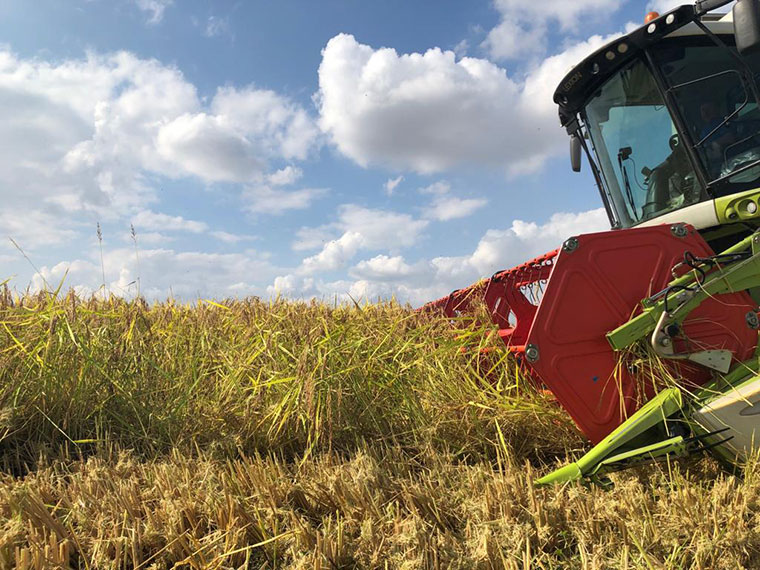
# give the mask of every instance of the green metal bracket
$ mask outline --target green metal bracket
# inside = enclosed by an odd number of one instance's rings
[[[728,255],[738,253],[746,250],[750,248],[756,235],[756,233],[747,237],[720,253],[723,255]],[[685,286],[695,283],[695,277],[693,271],[675,279],[668,284],[668,287],[681,285]],[[652,307],[656,305],[658,300],[656,297],[642,300],[642,305],[645,307]],[[709,269],[707,266],[705,269]]]
[[[610,485],[605,474],[663,458],[667,456],[682,457],[694,452],[698,452],[722,442],[716,439],[717,433],[712,433],[691,418],[691,411],[699,408],[709,401],[754,379],[760,371],[760,346],[754,357],[735,366],[728,374],[722,375],[692,393],[674,387],[663,390],[608,436],[577,461],[552,472],[536,481],[536,485],[547,485],[587,479],[606,487]],[[670,435],[666,425],[667,420],[676,418],[689,426],[695,436],[687,439],[680,435],[674,436]],[[720,444],[713,451],[728,466],[735,466],[735,457]]]
[[[711,296],[745,290],[760,286],[760,240],[756,240],[760,234],[754,234],[727,250],[723,254],[735,253],[752,247],[752,256],[747,260],[733,264],[727,267],[718,267],[708,275],[704,283],[698,284],[693,272],[672,281],[669,286],[694,286],[694,291],[683,291],[673,295],[672,302],[677,306],[670,310],[669,318],[671,322],[682,322],[687,314]],[[644,303],[645,307],[642,313],[606,335],[614,350],[621,350],[652,333],[665,309],[665,300],[659,297],[654,303]]]
[[[681,411],[683,407],[682,394],[678,388],[669,388],[661,392],[641,408],[625,422],[576,462],[565,466],[539,479],[535,485],[546,485],[579,480],[586,477],[599,476],[606,472],[620,469],[639,460],[650,460],[669,454],[681,455],[687,452],[683,438],[679,436],[660,441],[662,436],[656,431],[664,426],[666,419]],[[641,446],[636,446],[633,440],[645,439],[649,435],[656,442]],[[662,433],[668,433],[664,428]]]
[[[723,367],[703,364],[721,372],[713,381],[698,389],[692,394],[675,387],[663,390],[608,436],[576,462],[565,466],[539,479],[536,485],[545,485],[587,479],[603,484],[607,473],[668,456],[678,457],[719,445],[722,441],[711,441],[718,432],[708,433],[690,419],[689,410],[760,373],[760,343],[754,356],[747,361],[730,366],[730,357]],[[752,253],[749,258],[726,265],[703,266],[704,275],[694,270],[671,281],[669,287],[675,287],[668,301],[669,306],[666,314],[664,295],[658,295],[642,301],[643,312],[606,335],[613,350],[622,350],[643,339],[651,336],[654,331],[673,323],[681,324],[689,313],[710,297],[760,287],[760,232],[756,232],[724,251],[723,256],[747,251]],[[689,425],[695,435],[687,439],[668,430],[667,420],[674,416]],[[687,358],[698,362],[697,354],[675,354],[663,358]],[[655,335],[652,340],[655,350],[659,349],[661,339]],[[727,351],[702,351],[704,357],[717,356],[709,353]]]

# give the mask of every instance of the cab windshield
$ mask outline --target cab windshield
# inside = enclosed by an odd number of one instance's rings
[[[743,56],[745,66],[732,48],[733,37],[724,35],[717,40],[702,35],[667,38],[647,49],[672,103],[669,109],[643,55],[615,73],[591,98],[581,114],[592,140],[606,188],[618,225],[628,227],[707,199],[758,187],[760,183],[760,111],[755,94],[760,63],[760,54]],[[678,115],[685,131],[679,133],[672,119],[673,113]],[[694,150],[691,156],[686,150],[687,145]]]
[[[687,128],[697,155],[713,194],[723,195],[758,186],[760,168],[750,166],[760,159],[760,114],[756,99],[752,92],[757,73],[760,69],[760,56],[753,54],[742,57],[750,69],[749,74],[730,50],[717,45],[707,37],[692,36],[667,40],[651,49],[653,59],[661,71],[679,114]],[[728,45],[733,43],[732,36],[723,36],[721,41]]]
[[[583,119],[589,130],[611,201],[621,226],[628,227],[697,202],[704,198],[704,193],[679,138],[671,117],[650,71],[641,60],[637,60],[610,78],[587,104],[583,114]]]

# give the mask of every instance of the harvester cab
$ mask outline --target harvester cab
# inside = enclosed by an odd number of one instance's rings
[[[652,460],[709,450],[728,465],[740,465],[760,443],[760,365],[758,345],[760,284],[760,0],[738,0],[729,14],[714,13],[728,0],[702,0],[662,14],[650,13],[644,25],[591,54],[565,76],[555,93],[561,123],[570,136],[571,166],[578,171],[584,152],[610,221],[611,231],[571,236],[556,250],[432,302],[419,309],[452,317],[472,313],[476,299],[485,304],[503,342],[535,384],[548,388],[595,447],[580,460],[540,479],[541,484],[588,478],[600,480],[609,472]]]
[[[584,148],[613,229],[647,226],[669,222],[687,222],[700,230],[740,221],[753,222],[752,212],[730,210],[715,200],[760,187],[760,113],[756,78],[760,68],[760,56],[757,45],[741,45],[738,52],[735,40],[737,22],[730,11],[727,15],[706,13],[705,1],[694,6],[683,6],[663,15],[649,13],[646,25],[606,45],[571,70],[558,87],[553,98],[558,105],[561,122],[571,136],[571,152],[577,169],[579,151]],[[735,8],[741,15],[749,10],[760,10],[754,0],[742,0]],[[738,31],[742,38],[758,32]],[[743,26],[752,26],[752,21],[742,17]],[[710,2],[717,7],[728,2]]]

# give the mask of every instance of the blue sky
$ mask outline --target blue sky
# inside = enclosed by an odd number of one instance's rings
[[[606,219],[587,168],[580,174],[570,173],[566,138],[550,98],[557,83],[572,64],[613,36],[641,22],[647,9],[676,5],[667,1],[551,0],[526,4],[515,0],[410,2],[307,1],[85,0],[27,2],[12,0],[0,3],[0,101],[5,129],[0,129],[0,272],[18,290],[64,283],[86,294],[102,289],[128,297],[141,293],[156,300],[172,295],[185,300],[253,295],[335,299],[395,297],[416,305],[558,246],[570,234],[605,229]],[[96,233],[97,223],[102,227],[102,253]]]

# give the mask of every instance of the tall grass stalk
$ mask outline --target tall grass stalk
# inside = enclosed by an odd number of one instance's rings
[[[21,296],[0,294],[0,468],[0,567],[39,568],[667,568],[740,568],[760,565],[760,481],[751,465],[743,481],[720,472],[711,460],[612,474],[617,486],[611,493],[575,485],[536,490],[532,483],[538,473],[578,455],[586,446],[565,413],[550,399],[531,389],[490,330],[472,320],[433,319],[394,303],[346,306],[258,299],[147,304],[144,300],[83,298],[54,291]]]
[[[254,299],[181,305],[173,302],[148,306],[142,301],[81,299],[72,293],[66,296],[30,295],[0,309],[0,409],[7,410],[8,434],[0,444],[14,450],[13,459],[4,458],[9,469],[35,461],[40,449],[74,446],[77,453],[88,454],[101,445],[118,445],[150,456],[175,450],[207,449],[226,454],[263,452],[302,458],[318,450],[349,452],[367,441],[417,452],[430,447],[450,451],[467,461],[492,456],[498,422],[522,456],[563,454],[568,444],[577,446],[581,441],[564,413],[537,394],[526,393],[515,385],[514,365],[500,349],[484,354],[481,349],[501,341],[469,323],[451,327],[448,322],[422,317],[396,304],[330,308],[320,303],[266,302]]]

